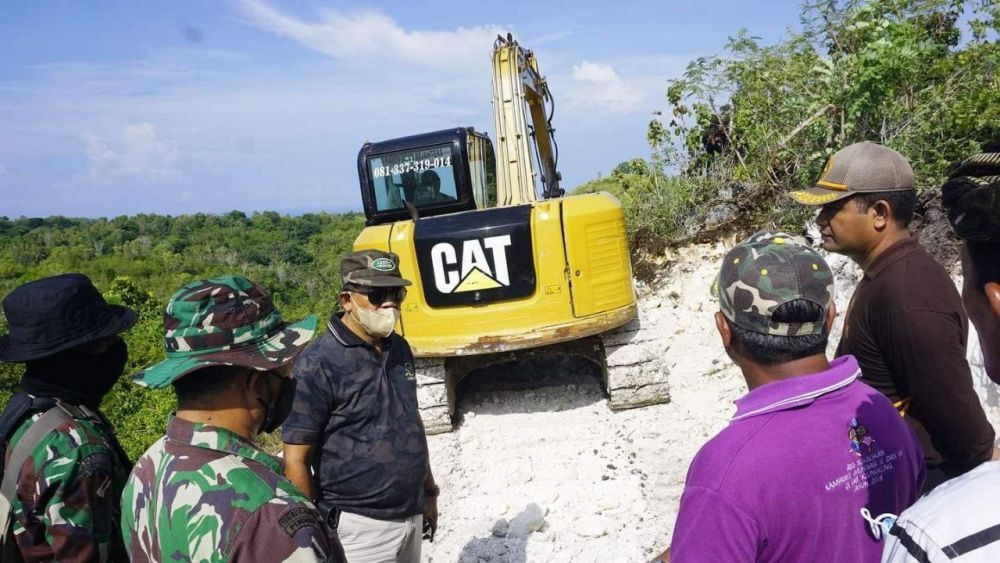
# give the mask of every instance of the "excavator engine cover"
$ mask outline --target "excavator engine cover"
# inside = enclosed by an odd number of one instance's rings
[[[426,302],[432,307],[440,307],[481,304],[523,297],[534,294],[536,285],[531,230],[531,205],[521,205],[432,217],[418,220],[414,226],[414,240],[418,265]]]

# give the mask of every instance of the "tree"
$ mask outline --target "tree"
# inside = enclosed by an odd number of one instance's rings
[[[994,2],[958,0],[817,0],[802,7],[803,30],[775,45],[766,46],[742,30],[727,43],[728,55],[698,58],[667,89],[670,118],[660,116],[649,125],[648,138],[665,165],[691,177],[748,182],[758,187],[749,215],[759,218],[772,213],[788,189],[809,184],[817,178],[829,155],[847,144],[867,139],[893,147],[909,159],[917,176],[918,189],[938,185],[951,165],[1000,133],[1000,49],[995,39],[1000,9]],[[967,8],[974,15],[966,21],[967,41],[961,41],[960,16]]]

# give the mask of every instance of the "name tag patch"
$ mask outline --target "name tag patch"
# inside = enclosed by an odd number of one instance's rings
[[[313,527],[318,528],[319,520],[318,516],[315,510],[307,507],[298,507],[290,510],[285,514],[279,518],[279,524],[289,537],[293,537],[302,527]]]

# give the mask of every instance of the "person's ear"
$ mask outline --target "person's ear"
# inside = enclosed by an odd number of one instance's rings
[[[1000,319],[1000,282],[991,281],[986,283],[984,287],[984,291],[988,302],[992,311],[997,318]]]
[[[732,333],[725,317],[721,311],[717,311],[714,315],[716,326],[722,341],[723,347],[727,349],[729,348],[732,340]]]
[[[247,375],[247,393],[252,401],[250,404],[256,405],[259,399],[269,400],[272,393],[269,383],[270,378],[268,372],[254,369],[248,368]]]
[[[248,390],[252,393],[258,390],[261,383],[261,376],[264,372],[247,368],[246,374],[246,385]]]
[[[891,220],[892,209],[888,201],[884,200],[879,200],[868,210],[873,216],[873,224],[876,230],[880,231],[886,228]]]
[[[350,293],[346,291],[341,291],[339,298],[339,302],[342,310],[349,313],[353,307],[353,303],[351,302]]]
[[[825,323],[824,324],[825,331],[828,335],[832,328],[836,315],[836,307],[835,303],[831,303],[826,315]]]

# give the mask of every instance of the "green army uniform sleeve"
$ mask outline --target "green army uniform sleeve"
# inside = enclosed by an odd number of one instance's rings
[[[268,561],[294,563],[331,562],[345,562],[342,550],[333,550],[317,510],[310,504],[293,502],[280,498],[276,498],[262,506],[249,517],[235,538],[230,555],[230,561]]]
[[[102,440],[96,428],[86,421],[72,421],[61,425],[38,444],[20,469],[17,496],[13,504],[15,538],[25,561],[59,561],[72,562],[109,561],[122,556],[117,526],[119,499],[124,479],[124,470],[116,461],[115,454]],[[19,428],[10,442],[14,446],[30,425],[26,423]]]

